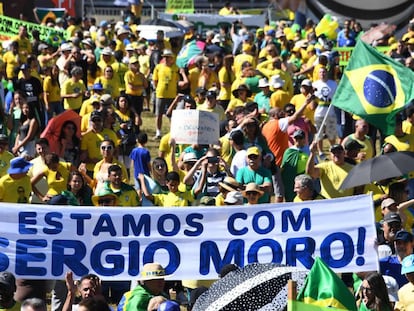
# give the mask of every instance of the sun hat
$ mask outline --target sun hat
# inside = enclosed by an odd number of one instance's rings
[[[131,32],[127,29],[122,27],[123,28],[118,29],[117,34],[117,36],[119,36],[123,34],[128,34]]]
[[[60,50],[63,51],[71,51],[72,49],[72,45],[69,43],[62,43],[60,47]]]
[[[280,75],[275,75],[271,77],[271,81],[270,83],[272,87],[276,89],[280,88],[284,86],[285,82],[281,77]]]
[[[257,184],[253,182],[249,183],[245,186],[245,189],[242,193],[244,197],[247,197],[247,192],[256,192],[260,195],[258,196],[261,196],[265,193],[261,190],[260,190]]]
[[[163,279],[168,276],[170,275],[166,275],[165,270],[159,263],[147,263],[143,266],[139,280],[143,281],[144,280]]]
[[[93,195],[92,198],[92,202],[94,206],[99,206],[99,200],[103,198],[104,197],[109,197],[115,200],[115,205],[117,205],[118,199],[118,197],[111,189],[107,188],[103,188],[99,190],[97,195]]]
[[[303,86],[312,87],[312,83],[309,79],[305,79],[301,82],[301,86]]]
[[[227,176],[222,180],[224,181],[217,183],[226,190],[229,191],[235,191],[239,190],[243,188],[241,184],[235,179],[232,177]]]
[[[263,78],[259,80],[258,87],[261,88],[268,87],[269,85],[269,83],[267,79],[265,78]]]
[[[22,157],[15,157],[17,158],[13,158],[10,162],[10,166],[7,172],[9,174],[24,174],[28,172],[29,170],[33,165],[32,163],[26,160]]]
[[[246,91],[247,93],[247,97],[249,97],[253,94],[252,93],[248,86],[244,84],[240,84],[242,85],[239,85],[237,89],[233,90],[232,93],[237,99],[239,95],[238,94],[239,91]]]
[[[232,191],[228,192],[224,201],[225,203],[230,204],[239,205],[243,204],[243,196],[241,192],[237,191]]]

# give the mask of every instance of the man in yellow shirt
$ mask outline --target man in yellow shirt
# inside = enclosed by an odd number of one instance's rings
[[[83,75],[83,71],[81,67],[75,66],[71,71],[72,77],[64,82],[61,92],[61,96],[64,100],[64,109],[66,110],[71,109],[77,112],[79,112],[82,105],[83,98],[86,88],[82,80]]]
[[[33,164],[27,161],[23,157],[18,157],[10,160],[10,167],[7,171],[7,174],[0,178],[0,202],[19,203],[29,203],[29,197],[32,189],[29,176],[27,174],[30,168]]]
[[[338,144],[331,145],[331,150],[332,160],[323,162],[315,165],[315,155],[317,152],[317,142],[313,142],[310,147],[311,153],[308,159],[305,172],[315,179],[320,177],[321,187],[321,195],[326,198],[334,198],[354,195],[354,189],[339,190],[339,188],[349,172],[354,166],[345,162],[345,152],[343,146]]]
[[[132,207],[141,205],[136,190],[132,186],[122,182],[123,178],[123,175],[121,167],[117,165],[111,165],[108,170],[109,181],[105,183],[105,187],[106,187],[112,190],[114,194],[116,194],[118,198],[118,206],[128,207]]]
[[[153,73],[153,82],[156,89],[156,109],[155,113],[156,117],[156,134],[155,139],[159,140],[161,137],[162,117],[165,112],[170,104],[172,103],[178,92],[179,70],[175,63],[175,59],[174,55],[170,49],[164,49],[162,56],[165,61],[158,64],[156,66]]]
[[[32,52],[32,46],[30,40],[28,39],[28,35],[26,26],[20,26],[19,29],[18,35],[13,38],[12,37],[12,41],[16,41],[19,45],[19,49],[23,57],[22,56],[21,62],[24,63],[26,62],[27,56],[31,54]]]
[[[170,207],[182,207],[189,206],[195,199],[193,190],[179,191],[180,178],[178,173],[174,171],[167,173],[166,177],[167,185],[169,192],[166,194],[151,194],[148,190],[145,184],[145,179],[143,174],[139,174],[139,178],[143,192],[146,198],[151,201],[157,206]]]

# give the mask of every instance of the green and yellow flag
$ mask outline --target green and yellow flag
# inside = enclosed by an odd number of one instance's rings
[[[306,304],[312,304],[321,307],[330,307],[345,310],[357,310],[354,297],[343,281],[319,258],[316,258],[314,263],[305,281],[305,285],[298,295],[296,300],[302,301]]]
[[[395,123],[395,115],[405,107],[414,97],[414,72],[400,63],[379,52],[374,48],[360,40],[359,40],[354,50],[332,101],[333,105],[339,108],[356,115],[364,119],[371,124],[382,130],[383,133],[387,135],[393,134]]]

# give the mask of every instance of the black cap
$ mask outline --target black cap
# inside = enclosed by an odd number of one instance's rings
[[[411,233],[404,230],[403,230],[396,232],[394,239],[395,241],[400,240],[407,242],[412,242],[413,240],[413,235]]]
[[[331,146],[330,151],[330,152],[339,151],[344,151],[344,149],[342,145],[338,144],[335,144]]]
[[[205,95],[207,91],[204,87],[197,87],[195,91],[196,95],[197,94]]]
[[[216,92],[214,91],[207,91],[206,96],[208,98],[216,98],[217,96]]]
[[[293,138],[305,138],[305,132],[301,129],[296,130],[293,134]]]
[[[401,223],[401,219],[398,213],[390,212],[392,213],[388,213],[384,216],[383,221],[388,223],[397,222]]]
[[[364,148],[364,146],[362,145],[357,141],[353,139],[348,139],[346,143],[345,144],[345,150],[351,151],[352,150],[359,150]]]
[[[8,136],[4,134],[0,134],[0,143],[8,143]]]
[[[183,101],[189,103],[193,105],[194,103],[194,105],[196,104],[194,99],[189,95],[184,95],[183,97]]]

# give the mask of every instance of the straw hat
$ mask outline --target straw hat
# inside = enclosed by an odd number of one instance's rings
[[[169,276],[170,275],[166,275],[165,270],[159,263],[148,263],[143,266],[139,280],[143,281],[145,280],[164,279],[164,278]]]
[[[243,191],[242,192],[243,196],[247,198],[247,192],[255,192],[259,194],[259,196],[261,196],[265,193],[263,191],[259,189],[257,184],[252,182],[253,183],[249,183],[245,186],[245,190]]]

